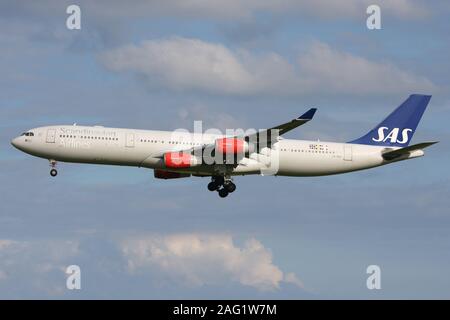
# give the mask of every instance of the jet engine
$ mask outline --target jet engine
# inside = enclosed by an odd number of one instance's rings
[[[164,154],[164,165],[168,168],[187,168],[196,166],[201,164],[201,160],[200,160],[196,157],[188,153],[180,152],[169,152]]]
[[[242,154],[248,151],[249,147],[248,148],[248,143],[241,138],[220,138],[222,139],[217,139],[215,143],[215,149],[217,153],[224,154],[232,154],[236,155],[238,154]]]

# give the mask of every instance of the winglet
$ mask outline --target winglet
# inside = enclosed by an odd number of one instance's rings
[[[310,109],[299,117],[298,116],[297,120],[311,120],[313,117],[317,109],[316,108],[312,108]]]

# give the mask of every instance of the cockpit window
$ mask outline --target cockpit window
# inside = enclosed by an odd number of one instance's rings
[[[34,136],[34,133],[32,132],[25,132],[20,135],[22,136]]]

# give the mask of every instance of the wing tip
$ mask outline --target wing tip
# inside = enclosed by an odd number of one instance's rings
[[[310,109],[296,119],[300,120],[310,120],[312,119],[314,115],[317,110],[317,108],[312,108]]]

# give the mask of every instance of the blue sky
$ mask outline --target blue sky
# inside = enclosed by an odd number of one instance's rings
[[[444,1],[380,1],[383,29],[371,31],[366,28],[366,0],[336,1],[194,1],[188,8],[183,1],[136,1],[131,5],[116,1],[5,1],[0,2],[0,162],[1,193],[0,228],[0,298],[363,298],[450,298],[450,279],[446,273],[450,267],[449,158],[450,72],[449,4]],[[224,201],[206,190],[207,179],[154,180],[152,171],[145,169],[59,163],[59,177],[51,179],[47,161],[24,155],[10,145],[10,139],[27,129],[43,125],[71,123],[166,130],[192,128],[194,120],[204,120],[204,126],[221,128],[262,128],[281,123],[317,106],[315,120],[287,135],[292,138],[348,141],[368,131],[413,92],[434,95],[415,135],[414,142],[439,139],[440,143],[426,150],[425,157],[380,168],[343,175],[316,178],[254,177],[236,178],[238,191]],[[67,291],[65,267],[77,263],[82,269],[82,290]],[[373,263],[382,267],[382,290],[367,290],[365,268]],[[65,28],[67,5],[79,4],[82,11],[82,29],[76,31]]]

